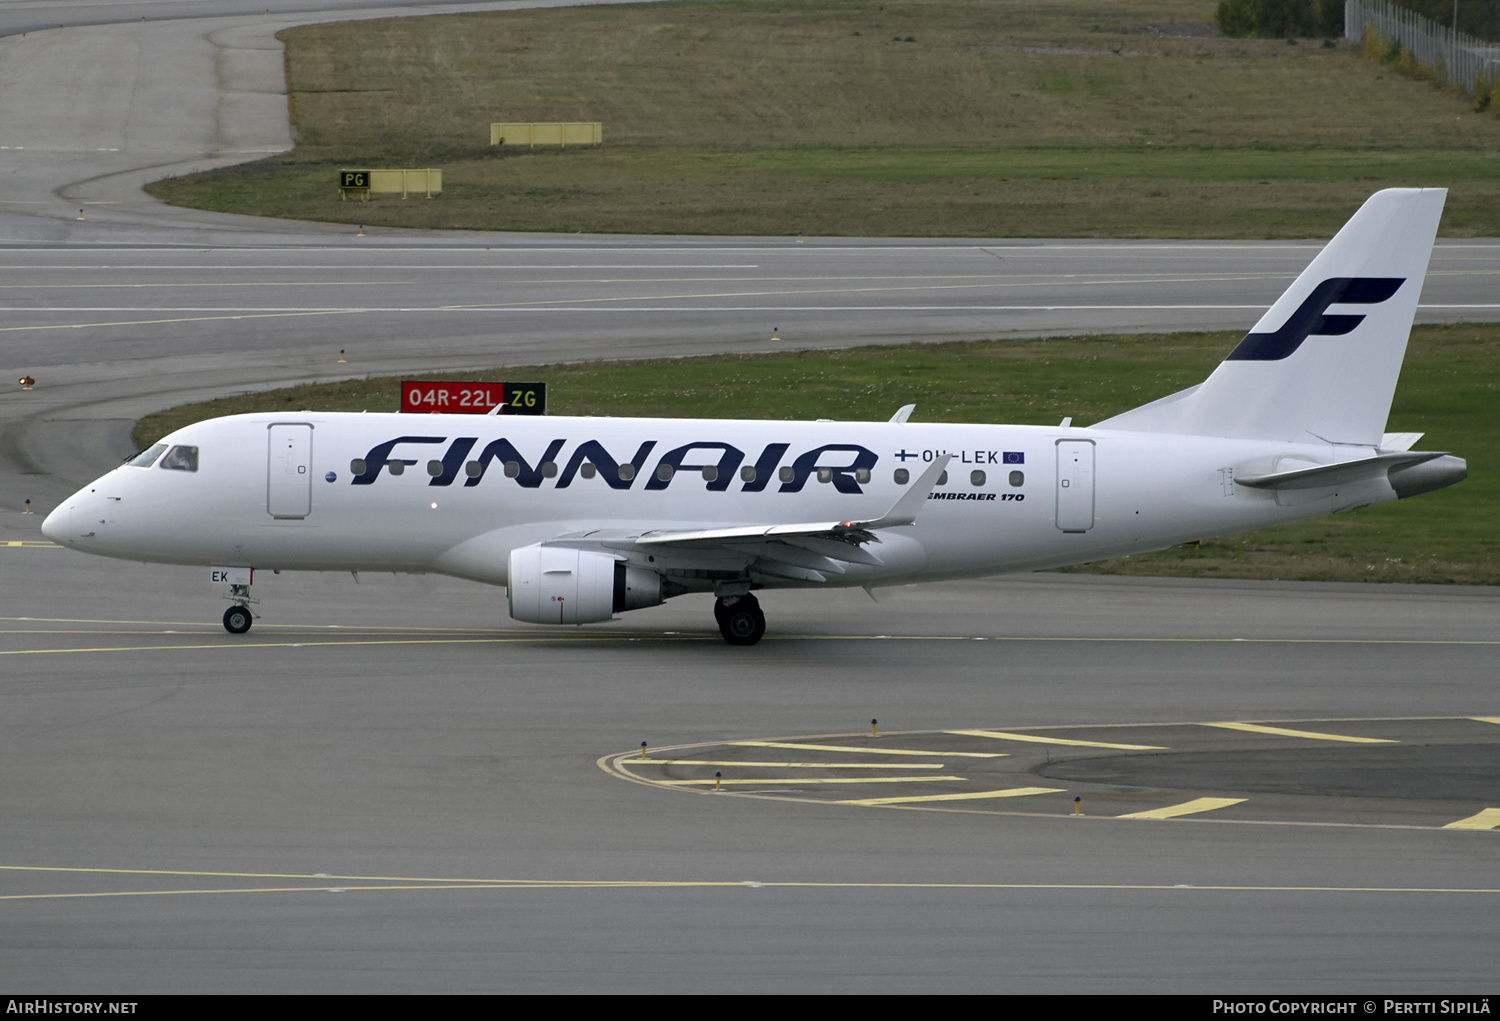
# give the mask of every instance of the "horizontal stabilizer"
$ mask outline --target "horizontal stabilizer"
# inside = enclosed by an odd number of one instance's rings
[[[1402,452],[1381,454],[1372,457],[1266,474],[1234,477],[1235,484],[1251,488],[1277,491],[1325,488],[1362,480],[1378,478],[1393,470],[1399,471],[1419,464],[1448,456],[1446,452]]]

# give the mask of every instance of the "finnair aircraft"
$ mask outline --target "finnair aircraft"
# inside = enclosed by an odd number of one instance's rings
[[[729,644],[752,645],[767,626],[756,593],[771,589],[886,586],[1041,569],[1123,555],[1403,498],[1450,485],[1466,477],[1465,461],[1442,452],[1411,451],[1421,433],[1383,433],[1446,192],[1406,189],[1381,191],[1369,200],[1203,383],[1088,427],[912,424],[909,405],[885,423],[301,413],[241,414],[184,427],[69,498],[45,519],[44,534],[69,548],[124,559],[203,566],[230,590],[224,626],[238,635],[251,627],[254,570],[435,572],[507,587],[512,618],[566,626],[599,622],[688,593],[713,593],[716,622]]]

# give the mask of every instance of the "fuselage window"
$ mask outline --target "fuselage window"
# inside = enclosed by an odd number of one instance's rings
[[[198,446],[178,445],[173,447],[160,462],[160,468],[168,470],[194,472],[198,471],[199,450]]]
[[[580,468],[580,473],[584,479],[592,479],[596,476],[597,472],[596,466],[590,462],[584,462]]]
[[[444,472],[444,466],[442,461],[434,459],[428,461],[427,470],[429,475],[435,478],[441,477]]]
[[[909,479],[909,471],[904,468],[897,468],[893,474],[894,482],[898,485],[904,485],[908,483]]]
[[[664,463],[660,463],[656,470],[656,475],[657,479],[664,482],[669,481],[673,478],[674,473],[674,469],[670,464]]]
[[[975,470],[971,472],[971,486],[980,487],[984,485],[986,481],[986,473],[981,470]]]
[[[871,477],[871,473],[869,468],[856,468],[855,475],[856,482],[862,484],[869,484]]]
[[[756,479],[756,470],[754,466],[746,466],[740,468],[740,476],[741,480],[747,483],[753,483]]]
[[[820,483],[831,483],[833,473],[831,468],[817,468],[817,478]]]
[[[717,480],[718,474],[718,468],[714,465],[707,465],[702,468],[702,476],[705,482],[713,482]]]
[[[167,447],[166,443],[159,443],[140,453],[127,463],[132,466],[149,468]]]
[[[778,472],[778,477],[782,483],[792,483],[795,478],[795,470],[790,466],[782,466]]]
[[[635,477],[636,471],[635,466],[629,463],[619,465],[618,475],[621,480],[630,481]]]
[[[936,484],[939,486],[945,486],[948,482],[948,474],[946,470],[940,474]]]
[[[1022,471],[1016,470],[1010,472],[1008,478],[1009,484],[1013,487],[1019,487],[1023,485],[1024,481],[1024,475]]]
[[[545,462],[541,465],[541,473],[546,478],[553,478],[557,476],[559,470],[557,464],[549,461]]]

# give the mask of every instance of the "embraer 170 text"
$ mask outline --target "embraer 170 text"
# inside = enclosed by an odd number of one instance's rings
[[[1445,196],[1443,189],[1382,191],[1371,197],[1204,383],[1085,428],[909,423],[910,406],[885,423],[640,419],[317,413],[238,415],[187,426],[70,497],[44,521],[44,534],[69,548],[125,559],[208,566],[214,581],[232,586],[224,626],[236,634],[250,629],[253,570],[436,572],[508,587],[510,616],[532,623],[585,625],[687,593],[713,593],[717,623],[730,644],[753,645],[766,630],[756,591],[790,587],[883,586],[1041,569],[1122,555],[1403,498],[1463,480],[1466,462],[1445,453],[1411,451],[1420,434],[1383,433]]]

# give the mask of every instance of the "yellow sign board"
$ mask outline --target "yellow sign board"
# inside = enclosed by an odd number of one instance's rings
[[[602,141],[602,122],[559,122],[547,123],[525,122],[491,123],[490,145],[502,144],[536,146],[599,145]]]
[[[372,193],[400,193],[404,199],[411,193],[420,193],[429,198],[442,192],[442,171],[439,167],[426,169],[352,170],[340,170],[340,193],[342,199],[352,192],[365,199]]]

